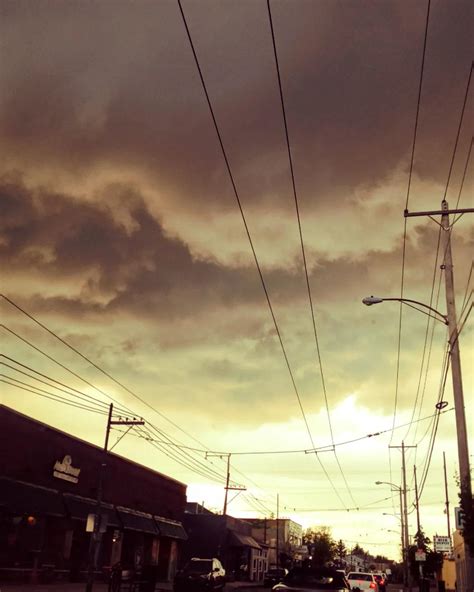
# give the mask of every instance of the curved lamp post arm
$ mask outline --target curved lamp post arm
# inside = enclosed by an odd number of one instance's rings
[[[412,307],[416,310],[425,314],[442,322],[446,325],[448,325],[448,321],[447,316],[430,306],[421,302],[412,299],[391,297],[387,298],[383,297],[369,296],[370,297],[365,297],[362,301],[365,305],[369,306],[380,303],[386,301],[397,301]],[[427,309],[433,313],[433,315],[430,314],[413,306],[415,304],[426,309]]]

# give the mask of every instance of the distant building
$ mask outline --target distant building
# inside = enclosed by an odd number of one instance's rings
[[[302,544],[303,530],[302,526],[290,519],[284,518],[279,519],[265,518],[261,519],[242,519],[252,526],[252,536],[260,543],[269,545],[268,558],[269,566],[273,567],[277,565],[277,549],[280,556],[279,564],[286,563],[290,564],[293,560],[298,559],[295,555],[301,554]]]
[[[105,462],[103,475],[102,534],[98,563],[99,569],[121,562],[124,568],[154,569],[160,579],[168,580],[174,577],[180,546],[187,536],[181,523],[186,501],[186,486],[178,481],[112,453],[105,455],[102,449],[0,405],[0,578],[21,577],[24,581],[57,577],[74,580],[84,579],[87,567],[90,532],[85,532],[88,516],[95,513],[100,467]]]
[[[267,546],[259,543],[253,538],[251,526],[244,521],[233,517],[214,514],[197,504],[188,505],[183,520],[188,539],[183,548],[182,561],[188,560],[192,557],[215,557],[221,560],[229,578],[246,579],[253,581],[261,581],[268,568]]]
[[[367,569],[367,565],[365,559],[357,555],[353,554],[349,554],[344,557],[344,561],[347,567],[347,571],[363,571]]]

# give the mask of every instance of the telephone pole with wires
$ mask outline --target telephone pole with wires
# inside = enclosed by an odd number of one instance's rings
[[[237,496],[242,491],[246,491],[246,486],[230,486],[230,463],[231,453],[223,454],[218,454],[206,453],[206,459],[210,457],[218,457],[222,459],[225,456],[227,456],[227,465],[226,476],[225,493],[223,511],[223,515],[226,516],[227,514],[228,500],[228,491],[237,491]],[[236,495],[235,497],[231,499],[235,499]]]
[[[403,516],[402,520],[404,535],[404,546],[403,550],[404,558],[404,585],[411,590],[411,586],[409,574],[408,556],[409,544],[408,519],[407,506],[407,494],[406,473],[405,454],[405,450],[411,448],[416,448],[416,446],[406,446],[403,441],[400,446],[388,446],[391,448],[401,449],[402,455],[402,486],[401,491],[403,495]]]
[[[88,559],[88,569],[86,587],[86,592],[92,592],[94,581],[96,566],[100,548],[101,538],[101,512],[103,489],[103,482],[107,456],[109,451],[108,446],[111,427],[115,425],[119,425],[128,426],[128,428],[119,438],[112,448],[116,446],[121,439],[136,425],[144,425],[145,423],[143,419],[120,417],[116,420],[113,419],[113,404],[111,403],[109,408],[105,439],[103,450],[103,459],[100,465],[99,472],[96,506],[94,515],[93,528],[90,539]]]
[[[474,213],[474,208],[461,208],[449,209],[447,201],[443,199],[441,205],[441,210],[413,212],[404,211],[404,217],[427,216],[440,226],[443,239],[442,243],[444,251],[444,257],[441,265],[444,270],[447,312],[446,317],[449,334],[448,338],[451,367],[456,423],[461,496],[461,505],[472,505],[472,494],[469,455],[462,376],[459,343],[459,338],[455,302],[453,267],[451,244],[451,229],[463,214]],[[474,590],[474,568],[470,553],[469,545],[464,540],[466,556],[466,576],[467,590]],[[450,213],[457,215],[451,225],[449,217]],[[441,215],[441,223],[432,217]]]

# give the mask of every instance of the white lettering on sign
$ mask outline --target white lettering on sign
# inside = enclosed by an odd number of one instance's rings
[[[72,460],[70,455],[65,455],[62,461],[56,461],[53,470],[53,476],[60,479],[68,481],[74,483],[78,483],[78,478],[80,473],[80,469],[72,466]]]
[[[448,552],[448,554],[451,550],[451,542],[450,537],[446,536],[441,536],[435,535],[433,538],[434,546],[434,550],[438,552]]]

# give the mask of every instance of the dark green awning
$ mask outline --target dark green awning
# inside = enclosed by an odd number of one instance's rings
[[[117,506],[119,517],[124,529],[135,530],[135,531],[144,532],[156,535],[160,534],[151,514],[135,511],[128,508]]]
[[[158,527],[160,534],[160,536],[164,537],[177,539],[182,540],[187,540],[188,536],[181,523],[176,521],[172,521],[158,516],[154,516],[155,521]]]

